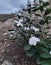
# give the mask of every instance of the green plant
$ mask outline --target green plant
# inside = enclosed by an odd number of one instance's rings
[[[33,5],[33,8],[29,2],[27,9],[23,9],[26,13],[28,10],[28,15],[26,16],[22,14],[23,16],[18,15],[18,17],[15,21],[14,19],[15,24],[16,25],[14,25],[16,29],[14,30],[17,34],[16,35],[20,43],[20,46],[21,44],[24,49],[24,53],[25,52],[27,56],[32,57],[32,55],[35,59],[36,57],[37,63],[37,64],[46,65],[51,65],[51,38],[46,36],[48,35],[47,34],[45,30],[44,25],[49,23],[49,19],[51,19],[51,17],[48,15],[51,13],[51,9],[47,7],[49,4],[50,3],[46,2],[44,3],[43,1],[39,0],[39,4],[37,5]],[[39,23],[34,25],[32,22],[31,17],[32,13],[32,11],[35,16],[40,18]],[[40,14],[37,12],[40,11]],[[13,31],[9,31],[9,32],[13,32],[14,33]]]

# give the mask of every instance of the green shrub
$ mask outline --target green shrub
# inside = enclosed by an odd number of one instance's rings
[[[51,13],[51,9],[46,7],[50,4],[47,2],[44,3],[44,2],[40,0],[38,5],[33,5],[33,6],[32,8],[30,3],[29,3],[26,10],[24,9],[23,9],[25,12],[28,11],[29,17],[28,15],[26,16],[20,16],[19,14],[20,18],[19,16],[17,20],[14,20],[15,24],[16,25],[14,25],[16,29],[14,30],[16,33],[16,35],[19,41],[20,45],[22,45],[23,48],[26,55],[30,57],[34,56],[32,57],[36,58],[37,62],[37,64],[46,65],[51,65],[51,38],[49,37],[47,37],[47,33],[45,32],[44,25],[49,23],[50,16],[48,15]],[[36,24],[34,25],[31,20],[31,15],[33,11],[33,14],[37,17],[41,17],[41,19],[39,21],[38,25]],[[43,14],[42,15],[37,12],[38,11],[39,11]],[[13,32],[12,34],[14,34],[14,32],[13,31],[9,31],[9,32]],[[44,28],[41,27],[42,25],[43,27]]]

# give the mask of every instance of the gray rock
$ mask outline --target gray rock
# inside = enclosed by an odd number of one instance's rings
[[[2,65],[13,65],[13,64],[6,60],[6,61],[3,62]]]
[[[2,54],[0,54],[0,62],[2,62],[4,58]]]

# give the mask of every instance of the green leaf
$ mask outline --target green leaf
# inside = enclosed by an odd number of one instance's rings
[[[25,45],[24,48],[24,50],[28,50],[31,49],[32,46],[30,45]]]
[[[34,27],[40,28],[42,27],[38,24],[37,24],[33,26],[36,26]]]
[[[42,3],[44,2],[41,0],[39,0],[40,5]]]
[[[51,16],[46,16],[46,19],[51,20]]]
[[[43,65],[51,65],[51,60],[49,58],[48,60],[44,59],[45,60],[41,60],[40,64]]]
[[[46,9],[44,16],[49,15],[47,14],[51,13],[51,9]]]
[[[51,58],[51,57],[50,53],[42,53],[40,56],[40,57],[48,59],[49,58]]]
[[[13,29],[7,31],[12,34],[16,31],[15,30],[11,30]]]
[[[40,6],[39,8],[42,13],[43,9],[44,11],[43,6]]]
[[[42,65],[51,65],[51,60],[43,60],[39,63]]]
[[[35,13],[36,16],[40,16],[41,18],[41,15],[37,13]]]
[[[43,21],[42,19],[39,23],[39,24],[44,25],[45,23],[44,19]]]
[[[49,4],[49,2],[45,2],[47,3],[43,3],[43,7],[50,5]]]
[[[40,47],[40,50],[44,53],[49,53],[49,49],[44,47]]]
[[[49,48],[50,50],[51,48],[51,42],[48,44]]]
[[[48,18],[46,18],[45,21],[45,23],[49,24],[48,23]]]
[[[29,52],[28,52],[25,54],[29,57],[31,57],[35,54],[33,54]]]
[[[31,50],[25,51],[25,52],[28,57],[30,57],[35,56],[36,50],[33,48],[29,49]]]
[[[51,59],[47,59],[41,58],[39,55],[37,58],[37,63],[40,65],[51,65]]]
[[[39,7],[35,8],[33,8],[34,13],[35,11],[39,10]]]

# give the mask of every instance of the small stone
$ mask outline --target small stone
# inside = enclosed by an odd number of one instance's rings
[[[2,49],[1,52],[2,53],[6,50]]]
[[[5,61],[1,64],[4,65],[14,65],[8,61]]]
[[[17,63],[17,65],[20,65],[20,63]]]
[[[27,64],[27,61],[24,62]]]
[[[2,54],[0,54],[0,62],[2,62],[4,58]]]
[[[9,44],[7,44],[7,47],[11,45]]]
[[[10,50],[7,50],[8,53]]]
[[[16,56],[14,56],[12,57],[18,59],[20,57]]]
[[[9,33],[5,33],[3,34],[4,36],[8,34]]]
[[[4,39],[5,42],[7,39]]]

